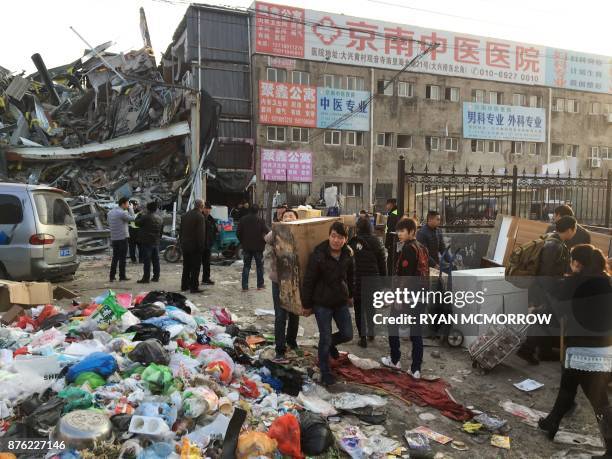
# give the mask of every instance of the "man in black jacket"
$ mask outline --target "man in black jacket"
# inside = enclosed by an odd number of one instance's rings
[[[209,202],[206,202],[203,209],[203,214],[205,218],[206,226],[206,241],[202,256],[202,284],[207,285],[214,285],[214,282],[211,280],[210,273],[211,249],[214,244],[218,231],[216,222],[211,213],[212,207]]]
[[[354,307],[355,321],[360,337],[359,346],[366,348],[367,344],[366,335],[370,340],[374,340],[373,327],[373,321],[374,309],[372,303],[372,298],[365,298],[365,302],[362,302],[362,278],[369,277],[386,276],[386,267],[384,247],[378,237],[372,234],[372,227],[369,219],[366,215],[358,219],[356,225],[356,235],[348,243],[354,253],[356,270],[355,275]]]
[[[418,230],[416,237],[417,241],[423,245],[428,249],[430,260],[430,267],[439,268],[440,264],[440,255],[444,253],[446,249],[441,229],[439,227],[441,220],[439,212],[431,209],[427,214],[426,223]]]
[[[199,293],[203,291],[198,288],[199,274],[203,251],[205,246],[206,230],[205,219],[202,211],[204,204],[202,200],[196,199],[194,204],[194,208],[185,214],[182,218],[180,228],[180,233],[181,246],[183,254],[183,268],[181,286],[182,291],[190,290],[191,293]]]
[[[265,248],[265,242],[264,238],[269,230],[262,218],[258,216],[259,206],[253,205],[250,209],[249,214],[241,218],[238,226],[237,235],[242,247],[244,264],[242,274],[242,291],[248,291],[248,283],[250,270],[253,258],[255,259],[257,276],[257,289],[260,290],[264,289],[264,281],[263,252]]]
[[[353,334],[351,317],[349,307],[353,305],[354,285],[354,259],[352,249],[346,245],[348,234],[346,227],[342,222],[334,222],[330,228],[328,240],[318,245],[310,256],[303,282],[301,297],[305,316],[309,316],[314,311],[319,331],[318,358],[322,381],[326,385],[332,385],[335,381],[329,365],[329,357],[336,359],[340,356],[336,346],[352,340]],[[336,324],[338,331],[332,335],[332,319]]]
[[[395,257],[395,242],[397,241],[395,233],[395,229],[400,217],[398,213],[397,200],[392,198],[387,200],[386,204],[387,218],[385,234],[385,247],[387,250],[387,273],[391,274],[393,271],[393,264]]]
[[[160,269],[159,246],[163,230],[163,218],[157,213],[158,207],[157,202],[153,201],[146,204],[147,213],[144,215],[140,214],[135,221],[138,228],[138,235],[139,249],[142,254],[143,264],[143,277],[136,283],[149,283],[149,281],[158,282],[160,277]],[[153,265],[153,278],[150,278],[151,264]]]
[[[568,249],[571,250],[575,246],[581,244],[591,244],[591,237],[589,232],[580,225],[578,223],[576,226],[576,233],[574,237],[565,243]],[[574,212],[570,206],[566,205],[562,205],[554,208],[554,214],[553,219],[554,223],[547,228],[547,233],[551,233],[556,230],[555,225],[557,221],[561,218],[565,216],[570,216],[575,218]]]

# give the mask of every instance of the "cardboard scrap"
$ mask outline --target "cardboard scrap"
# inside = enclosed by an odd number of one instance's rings
[[[426,426],[420,426],[416,428],[409,431],[411,433],[419,433],[424,435],[431,440],[444,445],[452,441],[453,439],[449,437],[434,431]]]
[[[494,434],[491,438],[491,445],[499,448],[506,449],[510,450],[510,438],[511,437]]]
[[[53,301],[53,288],[51,283],[45,282],[18,282],[6,280],[0,280],[0,312],[8,311],[12,305],[17,304],[29,307],[52,303]]]

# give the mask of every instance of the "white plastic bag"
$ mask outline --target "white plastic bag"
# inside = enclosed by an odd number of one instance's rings
[[[333,397],[332,402],[333,406],[338,409],[351,410],[369,406],[376,407],[381,407],[387,405],[387,400],[384,398],[374,394],[366,395],[345,392],[337,394]]]
[[[197,324],[195,320],[191,315],[180,309],[175,307],[166,307],[166,311],[167,315],[173,319],[179,321],[193,329],[197,328]]]
[[[128,311],[122,315],[121,320],[120,331],[124,332],[130,327],[139,324],[141,320],[129,311]]]
[[[366,358],[361,358],[353,354],[348,354],[348,358],[353,365],[361,369],[365,370],[376,369],[381,367],[380,363],[374,360]]]
[[[174,377],[179,377],[185,379],[187,379],[194,375],[197,371],[197,367],[201,364],[199,361],[183,354],[178,353],[174,353],[171,357],[169,365],[168,365],[172,372]]]
[[[37,353],[37,351],[44,347],[49,347],[53,348],[58,346],[64,342],[66,335],[62,332],[55,328],[52,328],[47,330],[38,332],[33,336],[29,346],[28,347],[33,353]]]
[[[69,355],[85,357],[95,352],[105,352],[106,350],[105,346],[97,340],[93,339],[91,340],[86,340],[78,342],[73,342],[65,349],[64,353]]]
[[[325,417],[333,416],[337,414],[336,410],[331,404],[320,398],[315,396],[308,396],[300,392],[298,396],[298,401],[303,405],[305,409],[314,413],[319,414]]]

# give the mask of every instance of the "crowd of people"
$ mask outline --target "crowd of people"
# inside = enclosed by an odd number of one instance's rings
[[[566,349],[559,349],[559,336],[548,336],[544,333],[530,333],[516,354],[534,366],[542,360],[560,360],[560,352],[564,353],[558,396],[548,416],[539,421],[539,426],[552,440],[563,418],[573,408],[578,387],[582,387],[597,417],[608,453],[612,455],[612,409],[609,404],[607,390],[612,372],[612,310],[610,306],[612,288],[608,261],[602,252],[591,244],[589,232],[578,224],[571,208],[563,204],[555,209],[554,222],[543,237],[534,274],[536,279],[528,290],[530,311],[549,312],[560,321],[563,314],[557,307],[561,301],[571,302],[573,319],[585,328],[597,332],[593,336],[573,335],[570,329],[565,338]],[[310,255],[300,291],[304,318],[314,314],[319,333],[318,358],[322,384],[331,385],[336,382],[329,359],[339,359],[338,346],[353,339],[352,308],[361,347],[367,347],[375,338],[372,319],[374,312],[372,302],[363,295],[364,278],[389,277],[417,279],[420,284],[414,288],[433,288],[429,279],[430,267],[439,269],[447,249],[440,226],[440,214],[434,210],[428,212],[422,226],[413,218],[399,215],[395,200],[391,199],[386,203],[387,221],[383,242],[374,234],[369,214],[365,210],[359,213],[352,238],[345,224],[338,221],[331,223],[327,239],[319,244]],[[120,280],[127,280],[125,269],[127,256],[143,263],[142,283],[159,281],[159,245],[163,224],[155,202],[148,203],[144,213],[123,197],[108,215],[113,251],[109,280],[114,281],[118,267]],[[183,255],[182,291],[199,292],[199,270],[203,267],[202,284],[213,284],[210,275],[210,252],[217,228],[207,203],[196,200],[193,208],[181,218],[180,239]],[[243,204],[231,214],[239,220],[237,234],[243,251],[242,290],[248,291],[251,266],[255,259],[257,290],[264,290],[264,251],[275,244],[273,233],[259,215],[259,207]],[[297,337],[300,317],[282,307],[274,250],[268,250],[271,260],[269,272],[275,316],[276,363],[285,363],[288,349],[298,350]],[[412,347],[409,374],[419,379],[423,362],[423,329],[412,325],[410,337]],[[398,326],[388,325],[389,354],[380,359],[383,365],[401,371],[401,342]],[[290,222],[298,219],[298,213],[281,204],[273,215],[274,222]],[[425,307],[417,304],[417,313]]]

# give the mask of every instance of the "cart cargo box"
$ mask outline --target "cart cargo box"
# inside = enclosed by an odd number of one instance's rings
[[[342,219],[338,218],[320,217],[306,220],[273,224],[273,232],[274,236],[278,278],[280,289],[280,298],[282,307],[287,310],[299,314],[303,311],[300,294],[300,289],[308,261],[309,256],[317,245],[328,238],[331,224]]]

